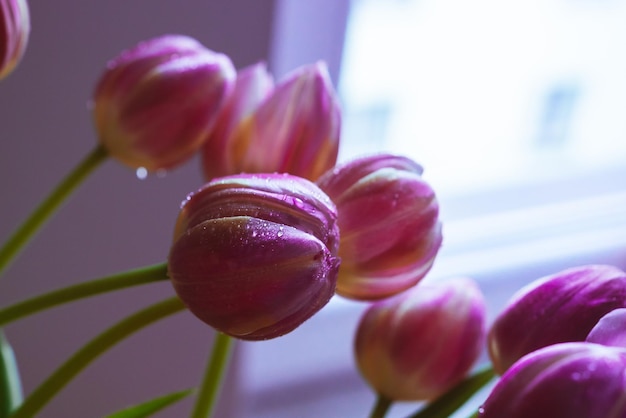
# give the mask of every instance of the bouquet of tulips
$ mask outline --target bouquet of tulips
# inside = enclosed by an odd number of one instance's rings
[[[93,92],[93,119],[98,141],[93,151],[82,160],[0,247],[0,275],[65,199],[107,158],[112,158],[144,175],[174,169],[199,152],[206,184],[185,196],[177,219],[172,220],[173,240],[166,262],[83,282],[0,308],[0,325],[76,300],[157,281],[171,281],[172,297],[143,309],[108,328],[76,352],[33,391],[23,396],[16,359],[7,338],[0,333],[0,417],[25,418],[35,416],[69,381],[105,351],[139,329],[186,308],[217,333],[204,378],[196,389],[173,392],[112,413],[109,418],[147,417],[188,396],[196,397],[191,418],[210,417],[220,387],[233,339],[260,341],[285,336],[325,307],[332,297],[350,298],[368,304],[354,333],[355,365],[374,391],[371,418],[385,417],[395,401],[416,401],[414,418],[449,417],[491,381],[494,386],[473,417],[626,418],[626,273],[615,267],[602,265],[578,266],[537,280],[519,291],[489,325],[484,300],[478,284],[468,277],[426,279],[443,241],[436,194],[422,176],[422,167],[406,157],[381,153],[337,164],[341,119],[340,105],[323,62],[298,68],[276,83],[263,62],[237,71],[227,55],[211,51],[192,38],[181,35],[165,35],[139,43],[108,62]],[[15,70],[26,48],[30,26],[27,0],[0,0],[0,80]],[[476,365],[486,346],[490,362]]]

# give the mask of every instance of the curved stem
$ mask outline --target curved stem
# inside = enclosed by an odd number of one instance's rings
[[[491,365],[486,365],[467,378],[462,381],[440,397],[408,418],[446,418],[450,416],[462,406],[482,388],[490,382],[495,375]]]
[[[88,177],[88,175],[104,161],[109,154],[102,146],[98,145],[95,149],[90,152],[56,187],[39,205],[23,223],[19,227],[0,249],[0,275],[4,270],[37,231],[74,190]]]
[[[100,355],[117,343],[138,330],[160,319],[184,309],[184,305],[176,296],[150,306],[122,320],[93,339],[75,353],[26,398],[19,408],[12,413],[10,418],[25,418],[34,417],[39,410],[48,402],[74,377],[90,363]]]
[[[370,414],[369,418],[384,418],[387,412],[392,404],[392,400],[380,394],[379,394],[377,398],[376,402]]]
[[[167,274],[167,263],[162,263],[151,266],[140,268],[90,281],[81,283],[49,292],[17,303],[13,305],[0,309],[0,326],[21,318],[58,305],[103,293],[134,286],[168,279]]]
[[[205,418],[210,417],[213,408],[218,394],[222,377],[226,366],[232,343],[232,338],[225,334],[218,332],[216,334],[211,356],[205,372],[204,378],[192,413],[190,418]]]

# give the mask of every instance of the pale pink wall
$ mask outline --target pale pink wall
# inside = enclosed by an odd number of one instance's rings
[[[173,0],[93,1],[73,0],[43,1],[31,0],[32,36],[25,58],[18,70],[0,84],[0,241],[4,240],[49,189],[93,148],[96,141],[87,106],[94,85],[107,60],[141,40],[165,33],[183,33],[196,37],[210,48],[230,54],[237,68],[268,57],[274,0],[239,0],[177,1]],[[179,203],[185,195],[202,184],[197,160],[161,179],[137,180],[132,171],[111,160],[95,173],[48,225],[0,280],[0,303],[5,304],[47,290],[135,267],[165,261]],[[44,418],[99,417],[131,403],[199,384],[212,332],[188,314],[184,313],[155,325],[127,340],[102,357],[60,394],[40,415]],[[75,350],[105,327],[151,302],[173,294],[168,282],[87,300],[28,318],[6,327],[6,332],[16,351],[23,375],[25,388],[28,392]],[[186,416],[189,404],[169,410],[162,417]]]

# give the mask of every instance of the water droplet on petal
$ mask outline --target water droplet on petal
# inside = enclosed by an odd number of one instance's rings
[[[146,168],[144,167],[138,167],[136,171],[136,177],[140,180],[144,180],[147,178],[148,172]]]

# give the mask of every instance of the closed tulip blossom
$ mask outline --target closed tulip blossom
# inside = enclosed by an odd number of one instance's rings
[[[13,71],[22,58],[27,45],[30,32],[30,16],[28,4],[26,0],[0,0],[0,80],[4,78]]]
[[[479,411],[479,418],[626,418],[626,350],[583,342],[571,342],[552,345],[533,352],[521,358],[500,379]]]
[[[169,255],[169,276],[178,295],[192,313],[207,324],[228,335],[245,340],[260,340],[278,337],[291,331],[323,307],[334,293],[339,262],[337,251],[339,231],[336,222],[336,209],[328,197],[312,183],[302,178],[285,174],[260,174],[256,175],[237,175],[215,179],[190,196],[183,202],[174,232],[174,242]]]
[[[489,352],[496,372],[501,374],[522,356],[545,346],[564,342],[585,341],[590,331],[604,315],[618,308],[626,307],[626,273],[616,267],[601,265],[590,265],[570,269],[539,279],[519,290],[495,320],[489,332],[488,341]]]
[[[218,114],[232,88],[236,73],[230,59],[225,55],[211,51],[194,39],[180,35],[166,35],[140,43],[135,47],[123,52],[109,63],[95,90],[93,114],[96,129],[101,143],[110,155],[133,168],[144,168],[149,172],[171,168],[185,161],[195,153],[206,139],[214,125]]]
[[[341,118],[339,104],[325,64],[319,62],[314,64],[301,67],[293,71],[275,85],[264,64],[257,64],[239,71],[234,91],[219,117],[218,125],[207,140],[202,151],[204,175],[209,180],[215,177],[239,173],[283,172],[314,180],[335,164],[338,152]]]
[[[402,401],[431,400],[440,396],[465,377],[483,349],[485,332],[486,308],[483,296],[475,282],[467,278],[459,278],[442,282],[424,283],[399,295],[374,303],[363,315],[357,329],[355,341],[355,354],[358,367],[362,375],[378,394],[388,399]]]
[[[422,167],[408,158],[383,154],[356,159],[330,170],[316,182],[333,200],[337,206],[341,233],[340,255],[342,262],[338,280],[337,293],[343,296],[363,300],[373,300],[387,297],[403,291],[413,286],[421,280],[431,268],[442,241],[441,224],[438,217],[439,207],[434,191],[422,177]]]

